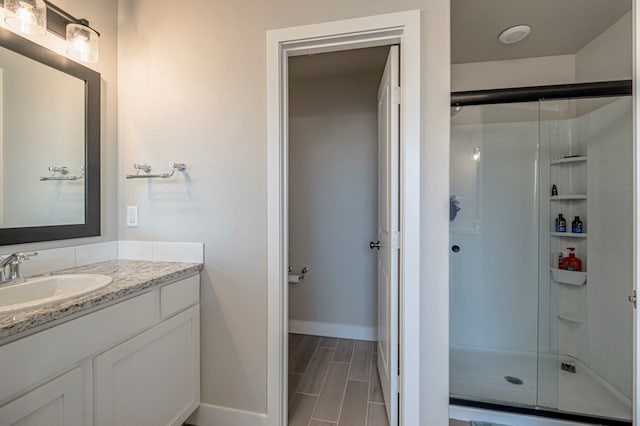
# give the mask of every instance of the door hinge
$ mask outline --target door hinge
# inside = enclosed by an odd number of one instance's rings
[[[400,241],[400,232],[398,231],[393,231],[391,235],[391,239],[392,249],[399,249]]]
[[[394,87],[392,90],[392,100],[393,104],[398,105],[400,105],[401,101],[401,89],[398,85],[398,87]]]
[[[632,295],[628,296],[628,301],[633,304],[633,308],[637,308],[637,291],[635,290],[633,290]]]

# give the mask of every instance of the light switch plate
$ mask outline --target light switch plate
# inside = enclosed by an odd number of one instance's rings
[[[127,227],[138,227],[138,207],[136,206],[127,206],[127,217],[126,221],[127,223]]]

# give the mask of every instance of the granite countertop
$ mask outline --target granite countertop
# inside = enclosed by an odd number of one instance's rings
[[[52,305],[33,308],[27,310],[0,315],[0,345],[21,337],[31,331],[39,331],[46,326],[53,326],[59,324],[63,320],[75,318],[85,312],[90,312],[103,305],[108,305],[120,299],[125,299],[156,286],[175,281],[195,274],[202,270],[203,264],[197,263],[136,260],[113,260],[59,271],[47,275],[82,273],[91,274],[100,274],[109,276],[114,280],[103,288],[85,295]]]

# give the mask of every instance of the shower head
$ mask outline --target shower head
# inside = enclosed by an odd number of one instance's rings
[[[451,117],[453,117],[459,113],[460,112],[461,112],[464,107],[460,105],[456,105],[451,107]]]

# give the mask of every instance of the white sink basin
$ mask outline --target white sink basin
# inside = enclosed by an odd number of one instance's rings
[[[109,284],[113,280],[109,276],[90,274],[71,274],[67,275],[57,275],[31,279],[19,284],[8,284],[0,287],[0,315],[23,310],[57,303],[95,291]]]

